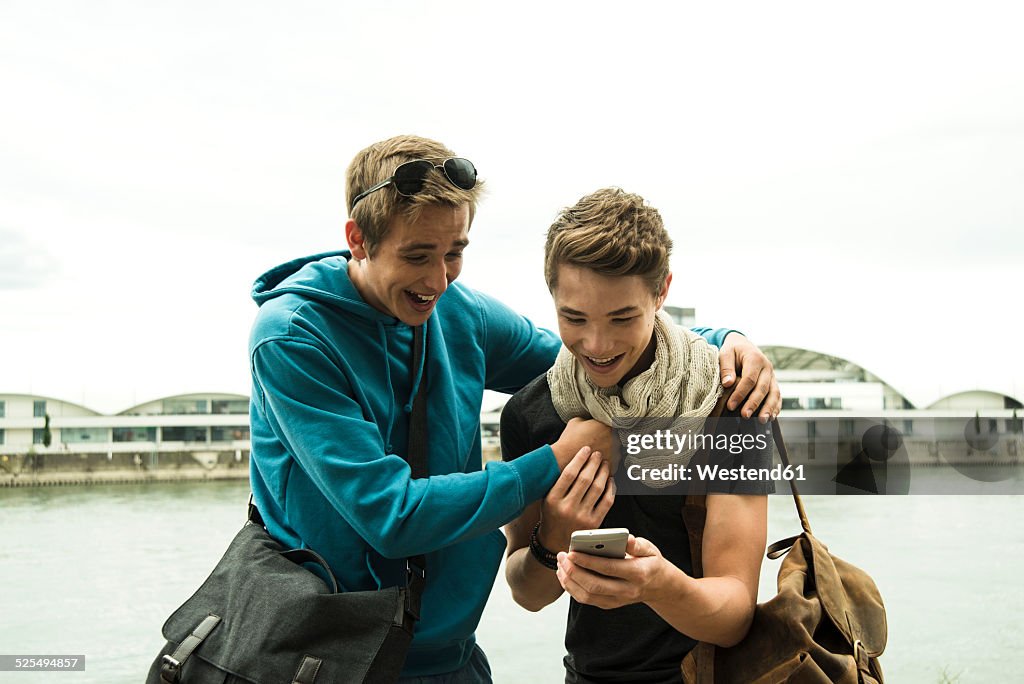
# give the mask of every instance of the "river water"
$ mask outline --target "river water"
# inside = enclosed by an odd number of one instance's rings
[[[159,633],[163,619],[203,581],[243,521],[248,490],[246,482],[211,483],[0,490],[0,654],[85,654],[86,671],[55,673],[0,672],[0,682],[134,683],[142,681],[153,657],[163,643]],[[1020,497],[1003,495],[916,496],[805,496],[811,526],[833,553],[871,572],[886,602],[890,640],[882,661],[889,682],[996,682],[1016,680],[1023,671],[1024,603],[1024,527]],[[513,603],[501,575],[497,581],[477,635],[499,684],[560,682],[566,598],[538,613],[529,613]],[[769,542],[796,533],[798,525],[790,497],[773,496],[770,502]],[[779,561],[764,561],[760,600],[771,597]]]

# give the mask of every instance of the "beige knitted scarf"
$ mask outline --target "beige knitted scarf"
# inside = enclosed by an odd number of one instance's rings
[[[554,406],[561,419],[566,422],[573,417],[592,418],[617,428],[621,440],[630,432],[644,431],[646,425],[658,424],[664,429],[667,421],[674,433],[698,432],[714,408],[722,391],[717,349],[708,344],[701,336],[676,325],[666,313],[658,310],[654,323],[655,357],[650,367],[628,381],[621,387],[600,388],[592,383],[581,364],[564,346],[547,376]],[[654,468],[672,464],[686,465],[693,454],[693,448],[677,453],[673,450],[661,451],[646,449],[638,456],[627,455],[624,447],[622,452],[626,467],[635,463]]]

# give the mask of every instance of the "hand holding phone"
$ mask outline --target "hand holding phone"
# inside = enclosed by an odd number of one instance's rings
[[[571,534],[569,550],[609,558],[623,559],[625,555],[629,532],[627,528],[608,528],[603,529],[577,530]]]

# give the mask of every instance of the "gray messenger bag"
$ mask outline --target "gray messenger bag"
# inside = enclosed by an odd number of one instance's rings
[[[146,684],[269,683],[318,684],[325,682],[390,682],[398,679],[411,638],[423,584],[423,571],[410,563],[409,585],[373,591],[338,592],[337,583],[323,559],[308,549],[287,551],[252,519],[237,534],[219,563],[197,592],[169,617],[161,630],[167,642],[151,667]],[[307,569],[304,564],[319,565],[319,574]]]

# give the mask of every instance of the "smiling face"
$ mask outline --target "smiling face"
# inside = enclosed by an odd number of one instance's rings
[[[664,302],[671,279],[671,273],[656,297],[647,281],[639,276],[607,276],[583,267],[562,264],[557,267],[557,285],[551,290],[558,317],[559,332],[564,345],[578,359],[591,381],[598,387],[610,387],[621,384],[648,368],[654,357],[653,329],[655,314]]]
[[[346,224],[346,237],[354,259],[349,265],[350,278],[363,299],[377,310],[392,316],[411,326],[421,325],[429,318],[440,297],[461,272],[463,250],[467,246],[470,215],[468,203],[457,207],[434,205],[423,207],[414,221],[400,214],[392,219],[382,240],[372,245],[372,257],[368,253],[365,237],[355,222],[350,219]]]

